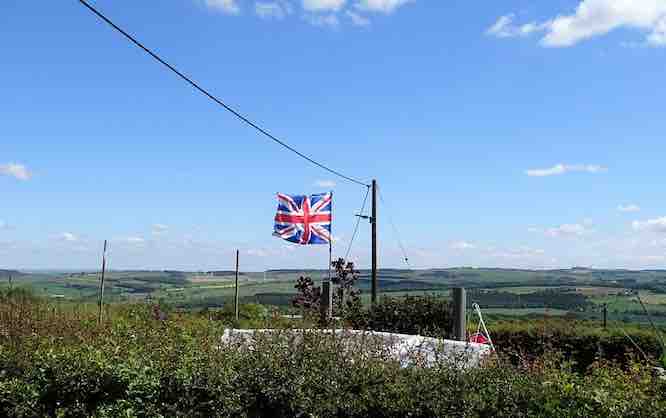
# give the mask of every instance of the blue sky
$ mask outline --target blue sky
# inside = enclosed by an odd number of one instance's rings
[[[94,5],[196,80],[289,143],[346,174],[366,180],[377,177],[388,207],[380,207],[381,265],[387,267],[405,266],[386,214],[395,220],[413,267],[482,266],[549,268],[579,265],[598,267],[666,268],[666,208],[662,197],[666,83],[666,1],[598,0],[477,2],[417,0],[171,0],[132,2],[97,0]],[[335,190],[335,254],[343,254],[365,191],[306,163],[258,135],[151,61],[75,1],[34,3],[10,0],[0,6],[2,76],[0,82],[0,268],[95,268],[103,239],[110,239],[111,268],[230,268],[235,248],[240,248],[245,269],[326,266],[326,249],[293,247],[271,236],[276,192],[307,193]],[[368,265],[369,225],[363,224],[352,255],[362,268]]]

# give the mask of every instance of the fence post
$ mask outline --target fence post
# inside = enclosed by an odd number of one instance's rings
[[[239,320],[239,264],[239,250],[236,250],[236,261],[235,280],[235,284],[234,305],[235,321],[238,322]]]
[[[325,280],[322,284],[321,296],[320,305],[320,309],[321,319],[322,323],[327,323],[332,317],[332,303],[331,282]]]
[[[466,292],[465,288],[453,288],[453,315],[454,325],[453,323],[454,338],[459,341],[466,341]]]

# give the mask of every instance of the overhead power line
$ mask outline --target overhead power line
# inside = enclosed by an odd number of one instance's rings
[[[411,265],[408,258],[406,250],[401,239],[396,225],[391,215],[390,211],[387,210],[388,214],[389,221],[391,225],[397,242],[402,252],[404,263],[411,269]],[[386,203],[380,189],[379,196],[381,201],[385,208],[389,209]]]
[[[222,107],[243,122],[256,130],[274,142],[316,166],[323,169],[336,176],[356,184],[368,187],[367,183],[346,175],[325,165],[302,153],[278,138],[218,98],[163,59],[154,52],[145,46],[134,37],[121,28],[100,12],[84,0],[78,0],[83,5],[99,18],[121,34],[131,42],[178,76],[185,81],[195,89]]]
[[[345,255],[345,260],[348,260],[349,255],[351,252],[352,246],[358,232],[360,222],[363,217],[363,215],[370,190],[370,187],[368,187],[364,198],[362,206],[357,218],[354,230]]]

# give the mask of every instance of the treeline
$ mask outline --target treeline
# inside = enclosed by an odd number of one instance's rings
[[[564,289],[549,289],[532,293],[520,294],[505,292],[472,289],[468,293],[468,298],[471,303],[477,303],[484,308],[542,308],[546,307],[571,311],[584,310],[593,306],[586,296]]]

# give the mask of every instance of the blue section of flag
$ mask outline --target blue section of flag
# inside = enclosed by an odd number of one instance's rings
[[[332,206],[332,193],[309,195],[290,195],[277,193],[278,205],[273,234],[287,241],[302,245],[329,244],[331,240]]]

